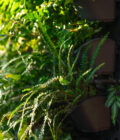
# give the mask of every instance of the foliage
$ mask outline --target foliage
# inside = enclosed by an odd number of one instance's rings
[[[112,122],[115,126],[116,122],[116,120],[120,106],[120,86],[119,85],[117,86],[112,86],[108,89],[109,95],[106,102],[106,107],[109,107],[107,108],[111,107],[111,111],[112,115],[111,116]]]
[[[82,20],[78,15],[73,0],[67,0],[64,1],[60,0],[20,0],[22,1],[14,0],[1,0],[0,3],[1,8],[0,11],[0,48],[1,52],[0,57],[1,58],[0,65],[1,70],[0,73],[0,94],[0,110],[1,128],[0,133],[1,137],[6,138],[16,139],[20,140],[25,139],[41,139],[45,140],[49,139],[58,140],[61,138],[64,140],[70,139],[70,135],[65,133],[61,128],[69,108],[79,100],[88,95],[88,86],[92,91],[94,90],[90,84],[90,80],[94,77],[94,73],[104,64],[100,64],[97,68],[93,68],[95,59],[103,42],[107,38],[107,34],[102,40],[95,51],[89,67],[87,60],[87,54],[90,47],[86,47],[83,54],[82,52],[83,44],[90,39],[93,34],[98,31],[92,26],[94,26],[93,22],[88,23],[86,20]],[[81,55],[83,56],[78,70],[76,65]],[[77,54],[74,57],[74,52],[79,47]]]

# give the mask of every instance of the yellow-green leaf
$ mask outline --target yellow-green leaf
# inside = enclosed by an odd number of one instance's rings
[[[13,74],[6,74],[6,78],[10,78],[15,80],[19,80],[21,77],[21,75]]]
[[[59,81],[62,86],[63,85],[68,85],[70,82],[62,77],[61,75],[59,78]]]

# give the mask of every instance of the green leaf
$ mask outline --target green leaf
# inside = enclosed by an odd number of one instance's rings
[[[109,108],[114,102],[116,99],[116,97],[114,96],[112,96],[108,98],[105,103],[105,106]]]
[[[115,92],[116,90],[114,86],[112,86],[107,90],[110,92]]]
[[[96,57],[97,57],[101,47],[107,38],[108,36],[108,34],[106,34],[101,40],[98,45],[94,53],[93,54],[91,62],[90,67],[93,68],[95,61]]]
[[[17,107],[16,106],[15,111],[14,109],[10,115],[8,122],[8,125],[13,115],[17,112],[20,107],[24,105],[24,103],[23,103],[21,104]]]
[[[76,89],[79,85],[79,83],[81,79],[83,79],[84,76],[88,74],[91,70],[92,69],[89,69],[86,71],[77,78],[76,83]]]
[[[118,102],[120,103],[120,96],[118,96],[116,97]]]
[[[86,81],[89,82],[94,75],[96,71],[97,71],[105,64],[103,63],[99,65],[91,72]]]
[[[74,99],[72,103],[74,104],[81,98],[81,94],[79,95]]]
[[[115,96],[116,91],[115,90],[110,92],[108,98],[107,96],[108,99],[114,96]]]
[[[117,99],[116,103],[119,109],[120,107],[120,96],[117,96],[116,99]]]
[[[13,74],[6,74],[6,78],[10,78],[15,80],[19,80],[21,77],[21,75]]]
[[[119,109],[120,107],[120,102],[117,101],[116,103],[118,107]]]
[[[107,98],[107,101],[105,102],[108,102],[113,98],[115,97],[115,92],[116,94],[115,90],[110,93],[109,94]]]
[[[59,80],[60,84],[63,85],[69,85],[71,83],[69,81],[65,79],[61,76],[60,75]]]
[[[111,117],[113,125],[117,124],[116,123],[116,119],[118,114],[118,107],[116,103],[113,104],[111,110],[112,108],[111,112],[112,110],[112,116]]]
[[[26,92],[27,90],[27,92],[31,90],[33,88],[26,88],[28,89],[23,89],[22,92]]]

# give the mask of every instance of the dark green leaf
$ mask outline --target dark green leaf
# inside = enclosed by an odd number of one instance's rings
[[[118,114],[118,107],[116,103],[115,102],[112,106],[111,110],[112,114],[112,117],[111,115],[113,125],[117,124],[116,123],[116,119]]]
[[[105,105],[106,107],[110,107],[114,102],[116,99],[116,97],[114,96],[112,96],[106,100]]]

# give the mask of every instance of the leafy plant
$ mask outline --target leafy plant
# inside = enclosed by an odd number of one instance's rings
[[[91,38],[92,35],[96,32],[93,23],[89,23],[85,20],[83,20],[78,16],[73,0],[66,1],[60,0],[38,0],[40,1],[32,0],[23,0],[19,1],[7,0],[1,0],[0,3],[1,8],[0,11],[0,48],[1,52],[0,57],[0,95],[0,113],[1,125],[0,134],[2,139],[9,138],[22,140],[23,139],[48,139],[59,140],[59,138],[70,139],[70,135],[62,131],[62,124],[65,118],[69,108],[75,104],[80,99],[88,94],[88,86],[91,91],[95,90],[90,86],[90,81],[93,77],[95,73],[103,64],[101,64],[94,69],[93,67],[95,59],[103,42],[107,37],[106,35],[101,41],[95,52],[89,67],[87,60],[87,55],[89,48],[85,48],[84,54],[81,53],[82,44]],[[76,64],[82,54],[82,58],[80,67],[78,70]],[[74,57],[74,52],[80,45],[77,55]]]
[[[69,46],[64,48],[68,48],[68,54],[63,57],[61,48],[59,51],[60,51],[58,56],[53,57],[52,56],[50,60],[54,60],[52,65],[53,65],[55,69],[54,73],[53,71],[47,72],[46,74],[48,74],[51,72],[51,77],[46,79],[46,81],[42,83],[32,86],[23,90],[23,95],[19,98],[21,98],[22,103],[11,112],[8,118],[8,122],[7,124],[11,130],[13,128],[17,129],[17,125],[19,126],[18,129],[17,136],[18,134],[18,139],[22,139],[26,138],[28,134],[32,135],[33,133],[33,128],[34,126],[40,119],[43,120],[43,124],[42,124],[40,133],[38,136],[39,139],[43,139],[45,134],[45,127],[49,127],[53,139],[56,140],[58,139],[58,131],[61,125],[64,118],[56,125],[56,124],[60,118],[59,116],[66,114],[67,110],[71,107],[71,105],[75,104],[81,96],[87,96],[84,94],[87,94],[86,87],[90,85],[88,83],[93,76],[94,74],[103,64],[94,69],[88,69],[79,73],[78,73],[74,67],[75,67],[75,63],[77,62],[76,58],[78,59],[78,56],[74,59],[72,59],[72,63],[71,65],[71,60],[72,46],[68,44]],[[17,80],[21,82],[22,82],[22,77],[19,77],[19,75],[7,74],[6,76],[7,80],[9,78],[16,82],[16,81]],[[26,74],[30,74],[30,75],[27,76],[30,78],[31,69],[27,72],[23,72],[23,76],[24,78]],[[76,89],[74,89],[74,86],[73,81],[76,80]],[[61,102],[65,103],[66,107],[59,105]],[[57,103],[58,103],[58,107],[52,107],[52,106]],[[11,63],[9,62],[6,67],[15,61],[11,60]],[[82,82],[82,86],[81,87],[77,86]],[[77,75],[81,76],[77,79],[73,77],[77,77]],[[58,62],[60,63],[54,63],[54,61]],[[53,77],[55,73],[55,76],[57,73],[57,76]],[[54,50],[56,54],[56,50],[52,49]],[[59,67],[61,69],[58,71]],[[80,55],[80,52],[77,53]],[[44,73],[41,70],[42,74]],[[53,43],[51,39],[50,41]],[[20,56],[24,58],[22,55]],[[66,43],[66,41],[63,42]],[[32,55],[33,56],[34,52]],[[26,122],[27,124],[24,123]]]
[[[120,86],[119,85],[117,86],[111,86],[108,90],[109,94],[105,105],[107,105],[105,106],[109,108],[110,106],[111,110],[111,116],[112,122],[115,126],[116,122],[116,120],[118,113],[118,111],[120,107],[120,95],[119,97],[120,93]]]

